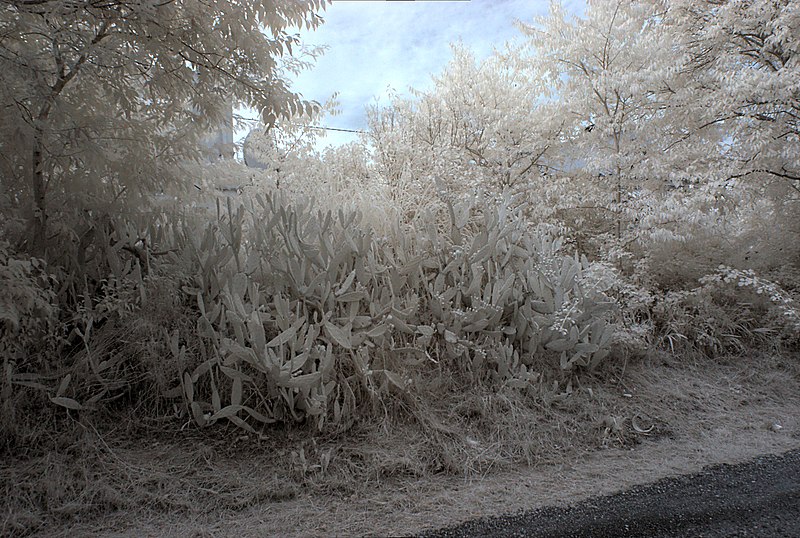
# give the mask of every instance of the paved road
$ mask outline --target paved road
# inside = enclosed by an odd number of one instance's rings
[[[471,521],[456,527],[424,533],[420,538],[493,537],[564,537],[575,538],[632,537],[691,537],[704,538],[731,537],[800,538],[800,449],[776,456],[765,456],[748,463],[737,465],[720,465],[707,468],[697,474],[666,479],[609,496],[594,498],[566,508],[549,507],[523,514]]]

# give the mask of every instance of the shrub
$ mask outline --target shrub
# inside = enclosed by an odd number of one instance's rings
[[[0,240],[0,353],[7,361],[10,356],[23,361],[34,350],[40,348],[40,342],[50,340],[53,334],[58,311],[55,301],[55,292],[57,281],[49,272],[44,260],[15,252],[7,242]]]
[[[668,292],[654,305],[654,315],[657,321],[656,330],[662,342],[673,351],[677,345],[681,347],[688,345],[712,357],[726,352],[738,352],[767,343],[774,345],[797,346],[800,330],[800,316],[791,295],[775,283],[758,276],[751,270],[741,270],[722,265],[715,272],[699,279],[701,285],[690,290]]]
[[[449,207],[452,218],[449,234],[442,234],[434,220],[381,238],[360,223],[359,212],[312,212],[276,193],[237,207],[228,199],[227,210],[198,237],[187,230],[179,237],[180,263],[192,276],[183,288],[196,302],[196,330],[168,335],[172,356],[181,363],[196,361],[171,396],[183,396],[194,420],[202,426],[225,418],[248,430],[255,423],[310,420],[317,426],[343,428],[391,396],[403,399],[411,393],[416,375],[459,375],[524,389],[545,379],[558,381],[597,365],[606,357],[614,328],[605,318],[612,304],[591,272],[590,262],[561,254],[561,241],[528,228],[507,201],[495,207],[479,201]]]

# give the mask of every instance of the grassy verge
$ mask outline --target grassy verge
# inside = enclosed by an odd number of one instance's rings
[[[62,536],[103,534],[164,536],[401,534],[490,513],[509,512],[547,502],[564,502],[673,473],[691,470],[704,462],[736,460],[757,452],[777,451],[800,445],[800,364],[796,355],[752,353],[715,360],[654,354],[593,380],[561,399],[547,402],[533,395],[466,389],[458,399],[453,391],[427,387],[433,397],[404,415],[389,412],[377,423],[357,425],[344,435],[322,435],[301,426],[277,429],[259,437],[239,430],[182,428],[178,420],[145,424],[125,417],[77,423],[58,439],[58,448],[5,459],[0,467],[0,492],[3,498],[2,534]]]

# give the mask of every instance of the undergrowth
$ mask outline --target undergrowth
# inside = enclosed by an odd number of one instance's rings
[[[415,407],[432,396],[419,380],[464,380],[457,390],[445,382],[436,390],[460,395],[469,385],[555,400],[571,391],[609,361],[626,361],[658,347],[674,352],[699,351],[709,357],[756,348],[796,349],[800,325],[792,292],[752,271],[722,266],[685,289],[664,289],[645,278],[647,266],[629,276],[605,262],[593,262],[575,252],[548,228],[526,222],[526,205],[509,196],[499,199],[474,197],[458,203],[445,202],[450,221],[442,223],[440,214],[417,218],[412,226],[396,224],[378,235],[357,210],[322,211],[312,201],[276,191],[244,199],[218,198],[205,215],[173,212],[86,216],[60,226],[60,250],[50,261],[28,257],[7,242],[1,246],[3,359],[2,422],[6,450],[22,446],[40,435],[32,422],[51,423],[64,416],[85,417],[135,408],[142,417],[172,416],[201,428],[228,421],[246,431],[262,435],[276,424],[296,423],[334,434],[394,412],[413,417]]]
[[[528,207],[516,197],[445,202],[446,215],[415,216],[414,224],[384,224],[379,235],[358,210],[322,211],[310,201],[274,191],[243,200],[221,197],[204,213],[160,212],[86,216],[63,223],[54,242],[60,247],[48,260],[30,257],[12,240],[0,245],[2,388],[2,451],[20,472],[36,477],[17,491],[13,525],[30,530],[59,518],[85,517],[129,507],[130,479],[139,493],[173,487],[168,475],[190,489],[213,490],[227,509],[292,496],[307,487],[348,494],[357,483],[443,474],[475,476],[592,447],[623,446],[670,432],[668,421],[632,410],[620,412],[618,396],[604,397],[613,385],[626,395],[627,369],[661,352],[705,361],[760,351],[789,356],[799,348],[796,291],[786,267],[772,280],[752,270],[723,265],[698,280],[649,281],[646,257],[633,272],[581,255],[569,239],[527,221]],[[117,438],[153,438],[197,439],[210,448],[191,457],[210,460],[233,450],[268,450],[290,466],[270,482],[275,489],[251,488],[242,477],[197,486],[194,467],[202,461],[179,462],[162,476],[121,463]],[[157,511],[191,509],[168,495],[136,499]]]

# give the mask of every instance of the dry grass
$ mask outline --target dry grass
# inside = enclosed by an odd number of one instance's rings
[[[479,387],[468,392],[440,391],[441,397],[422,401],[406,400],[404,414],[391,409],[375,424],[361,424],[339,437],[316,437],[306,429],[274,430],[262,439],[244,436],[237,430],[199,431],[172,423],[135,429],[120,425],[78,425],[57,450],[21,459],[5,458],[0,466],[0,533],[6,535],[77,536],[249,536],[370,535],[407,534],[484,515],[518,511],[544,504],[565,503],[673,474],[693,471],[708,463],[742,460],[759,453],[783,451],[800,445],[800,356],[763,354],[715,361],[657,354],[627,366],[626,372],[609,372],[560,401],[548,401],[545,393],[524,398],[513,392],[494,393]]]

